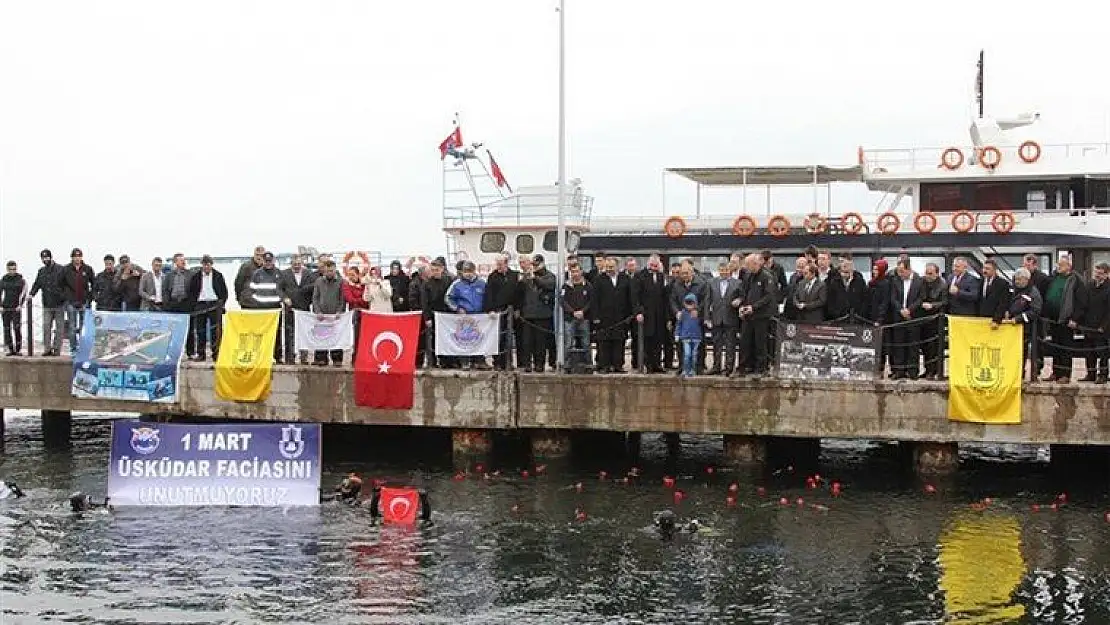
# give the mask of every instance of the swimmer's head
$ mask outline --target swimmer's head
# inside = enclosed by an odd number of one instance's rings
[[[675,531],[676,521],[676,516],[671,510],[664,510],[656,515],[655,520],[655,524],[662,535],[669,536]]]
[[[354,473],[350,473],[342,482],[338,490],[342,498],[347,499],[354,499],[358,497],[361,492],[363,482],[360,476]]]
[[[79,512],[87,510],[90,508],[90,500],[89,496],[80,492],[78,492],[71,495],[69,501],[72,512]]]
[[[0,499],[10,496],[14,498],[21,498],[25,496],[24,492],[20,488],[15,482],[4,482],[0,484]]]
[[[688,522],[686,530],[691,533],[697,532],[701,528],[700,523],[697,519],[693,519]]]

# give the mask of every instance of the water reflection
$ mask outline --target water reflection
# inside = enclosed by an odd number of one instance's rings
[[[940,585],[945,597],[945,610],[951,622],[969,624],[1014,622],[1025,614],[1025,607],[1015,601],[1014,593],[1025,575],[1026,567],[1021,548],[1021,527],[1018,519],[1012,515],[989,512],[960,512],[955,515],[940,537],[939,563],[941,570]]]

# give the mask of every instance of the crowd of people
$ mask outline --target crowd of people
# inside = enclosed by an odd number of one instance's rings
[[[186,354],[195,361],[218,357],[222,315],[230,297],[243,309],[281,310],[282,322],[273,353],[274,363],[341,365],[344,352],[294,353],[294,310],[330,316],[350,310],[423,311],[423,325],[417,366],[490,368],[486,360],[435,356],[435,313],[501,314],[500,347],[491,367],[536,372],[556,369],[556,314],[563,318],[568,370],[620,374],[630,353],[631,368],[657,374],[676,369],[682,375],[763,376],[774,361],[775,323],[785,321],[809,324],[868,324],[881,328],[883,348],[878,369],[896,379],[943,379],[947,314],[990,318],[992,325],[1021,324],[1026,356],[1038,376],[1049,358],[1053,367],[1043,381],[1070,382],[1074,357],[1086,358],[1085,381],[1105,384],[1110,374],[1110,264],[1097,263],[1089,280],[1075,273],[1069,256],[1061,256],[1052,275],[1044,274],[1032,254],[1008,281],[989,258],[978,277],[969,271],[967,259],[957,258],[949,274],[931,262],[919,276],[907,255],[901,255],[892,271],[885,259],[874,261],[869,278],[857,271],[852,258],[811,247],[795,261],[791,276],[769,251],[733,256],[713,276],[700,273],[690,259],[664,266],[659,255],[651,255],[646,267],[597,252],[588,272],[574,255],[569,258],[561,292],[542,255],[520,257],[514,270],[507,255],[498,257],[488,277],[479,277],[473,262],[459,261],[450,272],[443,256],[407,272],[395,261],[383,276],[379,268],[339,267],[330,254],[308,259],[293,255],[289,268],[276,268],[274,255],[260,246],[229,283],[206,255],[198,267],[187,267],[184,255],[153,259],[147,271],[122,256],[105,255],[99,274],[84,262],[81,249],[72,249],[68,265],[55,262],[49,249],[41,252],[42,267],[29,285],[10,260],[0,284],[5,346],[9,356],[22,352],[21,311],[26,300],[41,292],[44,355],[60,355],[64,333],[74,351],[86,310],[175,312],[191,315]]]

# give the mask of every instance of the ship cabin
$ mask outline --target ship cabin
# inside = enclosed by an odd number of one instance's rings
[[[1094,264],[1110,261],[1110,143],[1043,145],[1034,138],[1034,115],[1004,120],[981,118],[972,120],[970,145],[899,149],[858,149],[856,163],[849,167],[807,166],[667,168],[663,179],[677,177],[696,186],[693,210],[666,212],[661,216],[594,218],[580,243],[580,255],[588,267],[596,250],[644,262],[651,253],[661,253],[668,262],[691,257],[702,271],[712,272],[733,253],[770,249],[788,271],[809,244],[836,254],[850,253],[858,269],[867,276],[872,263],[880,257],[892,262],[905,252],[919,273],[931,261],[947,273],[956,257],[966,257],[975,270],[992,257],[1007,276],[1021,266],[1025,253],[1038,254],[1042,271],[1051,272],[1057,255],[1071,253],[1078,271],[1089,276]],[[701,197],[709,189],[733,195],[737,212],[730,215],[703,215]]]

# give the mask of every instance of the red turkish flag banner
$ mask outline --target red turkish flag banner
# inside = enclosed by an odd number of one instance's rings
[[[379,313],[360,311],[359,341],[356,347],[354,390],[356,406],[387,409],[411,409],[414,399],[414,372],[422,313],[418,312],[388,313]]]
[[[380,502],[383,521],[387,523],[392,523],[412,525],[416,520],[419,503],[419,493],[413,488],[399,488],[381,487]]]

